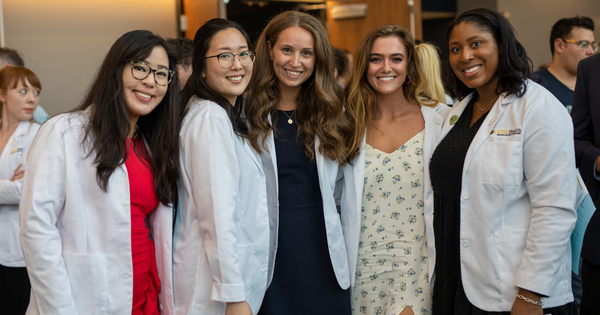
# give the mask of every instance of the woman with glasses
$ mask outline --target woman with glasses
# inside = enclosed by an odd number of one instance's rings
[[[41,85],[37,76],[29,69],[22,67],[6,67],[0,71],[0,147],[0,210],[0,284],[0,303],[4,306],[2,310],[8,314],[25,314],[30,298],[30,282],[26,270],[19,237],[19,230],[18,211],[27,153],[36,134],[41,126],[31,119],[38,104]]]
[[[334,55],[325,29],[317,19],[307,14],[289,10],[272,19],[259,37],[251,91],[245,111],[250,127],[250,143],[262,156],[266,169],[274,171],[268,179],[269,191],[273,194],[274,224],[278,225],[277,247],[274,275],[259,314],[350,314],[350,272],[347,253],[356,253],[355,248],[359,245],[354,240],[358,232],[353,223],[358,221],[358,209],[341,205],[341,219],[336,206],[338,197],[347,196],[338,177],[339,166],[345,164],[347,151],[345,140],[352,130],[351,122],[343,113],[343,92],[334,75]]]
[[[570,302],[574,301],[571,291],[571,261],[570,236],[576,221],[575,203],[577,186],[574,151],[573,124],[564,106],[547,90],[530,79],[531,63],[523,46],[517,41],[514,30],[508,21],[495,10],[476,9],[462,13],[448,28],[449,62],[456,77],[455,88],[460,102],[454,105],[448,115],[441,132],[441,139],[430,161],[430,174],[434,198],[433,207],[426,205],[427,229],[433,230],[435,238],[429,239],[430,265],[435,266],[433,300],[433,314],[571,314]]]
[[[127,314],[144,315],[173,314],[171,249],[173,204],[177,199],[178,156],[179,138],[177,133],[180,116],[177,77],[172,69],[176,69],[176,60],[163,39],[147,31],[132,31],[121,36],[112,46],[100,67],[98,73],[81,105],[72,112],[53,117],[43,125],[33,143],[28,157],[20,209],[21,242],[32,288],[31,302],[27,314]]]
[[[249,37],[237,23],[221,19],[212,19],[197,30],[193,43],[192,64],[193,72],[182,92],[182,102],[187,103],[180,133],[181,144],[180,155],[179,210],[176,215],[173,248],[174,293],[176,314],[251,315],[257,313],[265,292],[274,249],[269,247],[271,235],[274,230],[269,223],[265,175],[260,159],[247,140],[248,128],[242,116],[243,94],[252,76],[254,54]]]

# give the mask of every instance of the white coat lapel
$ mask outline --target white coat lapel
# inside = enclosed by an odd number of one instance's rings
[[[240,137],[239,141],[241,141],[245,151],[251,158],[254,162],[261,170],[263,169],[262,164],[259,160],[259,158],[256,153],[251,147],[249,140],[240,136],[237,137]]]

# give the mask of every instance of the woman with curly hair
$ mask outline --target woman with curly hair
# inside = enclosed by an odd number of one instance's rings
[[[340,221],[334,196],[339,167],[345,163],[347,154],[345,139],[352,130],[352,125],[343,112],[343,92],[334,75],[334,56],[325,29],[317,19],[305,13],[290,11],[276,16],[263,31],[257,43],[257,56],[245,114],[250,127],[250,143],[261,155],[266,168],[274,171],[267,183],[272,194],[270,207],[278,212],[278,233],[274,275],[259,314],[307,314],[316,312],[326,314],[350,314],[350,281],[347,251],[342,222],[357,217],[356,210],[352,214],[342,205]]]
[[[476,9],[462,13],[448,28],[449,60],[455,76],[455,88],[460,102],[454,105],[442,130],[441,140],[430,161],[431,182],[434,194],[434,206],[426,208],[427,228],[433,230],[435,237],[429,240],[431,268],[435,265],[433,307],[433,314],[571,314],[568,303],[574,300],[571,291],[571,261],[569,237],[576,221],[575,207],[577,186],[572,122],[565,108],[551,93],[530,79],[531,65],[523,46],[517,41],[514,30],[508,21],[495,10]]]

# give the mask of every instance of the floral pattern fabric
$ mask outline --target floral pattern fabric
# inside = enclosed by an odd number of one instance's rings
[[[361,229],[354,288],[352,299],[352,311],[354,315],[397,315],[407,306],[411,307],[415,314],[431,314],[432,294],[429,284],[427,243],[425,230],[423,192],[423,149],[424,129],[391,154],[387,154],[367,145],[365,155],[365,172],[363,198],[361,212]]]

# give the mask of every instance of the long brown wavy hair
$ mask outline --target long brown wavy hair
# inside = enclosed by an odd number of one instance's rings
[[[343,115],[344,96],[343,91],[334,76],[334,55],[326,30],[318,20],[310,15],[296,11],[288,11],[280,14],[271,20],[258,39],[256,50],[257,56],[254,64],[253,79],[250,85],[250,93],[245,108],[246,119],[250,127],[250,143],[259,152],[267,150],[266,141],[266,135],[275,130],[277,119],[277,105],[281,96],[278,84],[278,80],[269,57],[270,43],[274,46],[281,32],[290,27],[297,26],[306,30],[313,35],[315,46],[316,61],[313,74],[303,83],[298,100],[299,105],[295,112],[298,118],[299,135],[304,137],[304,152],[312,159],[315,154],[315,138],[319,138],[318,152],[341,164],[345,163],[347,154],[345,139],[352,134],[353,127],[347,116]]]
[[[420,44],[417,48],[410,32],[401,26],[391,25],[384,25],[371,30],[361,42],[355,54],[352,78],[346,88],[347,96],[347,105],[345,114],[354,123],[355,127],[353,136],[349,137],[348,148],[348,160],[352,159],[358,155],[367,126],[376,107],[377,101],[376,94],[368,82],[366,76],[369,65],[372,48],[376,39],[382,37],[397,37],[407,49],[407,82],[403,86],[403,93],[410,102],[415,102],[427,106],[434,106],[445,101],[443,85],[440,74],[440,60],[435,47],[430,44]]]

